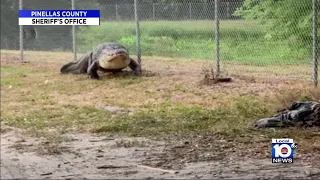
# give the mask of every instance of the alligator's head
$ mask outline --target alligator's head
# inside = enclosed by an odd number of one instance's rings
[[[123,46],[117,43],[106,43],[105,45],[104,43],[99,59],[99,63],[102,68],[107,69],[121,69],[127,67],[130,62],[129,53],[127,49]]]

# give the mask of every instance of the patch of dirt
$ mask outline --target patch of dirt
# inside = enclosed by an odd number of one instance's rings
[[[35,151],[39,146],[43,148],[50,143],[48,140],[31,138],[27,138],[22,135],[21,131],[15,129],[1,134],[1,179],[16,179],[21,178],[25,179],[30,178],[38,179],[42,178],[51,179],[73,179],[77,178],[96,179],[130,179],[135,178],[142,179],[165,178],[218,179],[224,178],[263,179],[286,178],[302,178],[309,179],[320,178],[319,162],[315,161],[319,156],[311,156],[311,154],[297,154],[293,164],[272,164],[269,156],[270,152],[270,139],[266,145],[259,144],[257,139],[254,147],[252,143],[241,143],[228,139],[223,138],[223,136],[206,134],[194,136],[158,140],[154,139],[121,137],[109,135],[71,134],[66,135],[58,146],[67,148],[68,150],[56,148],[56,153],[45,153],[39,154]],[[261,137],[260,143],[268,140]]]

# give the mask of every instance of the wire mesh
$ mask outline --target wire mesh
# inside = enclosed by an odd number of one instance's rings
[[[77,53],[84,53],[89,50],[90,50],[98,44],[105,42],[118,42],[124,45],[128,48],[130,54],[136,54],[136,36],[134,8],[134,4],[112,5],[106,4],[105,5],[106,1],[101,1],[93,0],[89,2],[85,0],[76,0],[76,9],[96,9],[100,10],[100,26],[85,26],[77,27],[76,31]]]
[[[18,26],[18,11],[21,5],[22,9],[32,9],[36,10],[43,9],[71,9],[71,2],[69,1],[58,0],[54,3],[48,0],[5,0],[1,2],[1,50],[17,50],[12,54],[17,57],[14,58],[23,60],[30,55],[30,51],[43,51],[54,52],[52,51],[61,52],[68,52],[72,53],[72,26],[36,26],[30,25]],[[19,52],[20,46],[23,51],[23,55],[21,59],[20,53],[15,52]],[[26,59],[34,59],[32,57]]]
[[[5,49],[6,50],[19,50],[20,48],[20,35],[22,38],[23,34],[24,33],[20,33],[20,28],[17,24],[18,20],[18,14],[16,13],[19,9],[19,0],[13,0],[11,1],[1,1],[1,34],[0,32],[1,38],[1,50]],[[16,53],[14,58],[19,59],[21,55],[17,54]]]
[[[221,61],[224,65],[225,69],[232,72],[240,74],[249,73],[258,76],[262,73],[274,78],[282,77],[305,79],[311,80],[312,70],[311,66],[312,58],[312,1],[305,0],[299,1],[289,1],[285,0],[279,1],[262,1],[258,3],[249,0],[245,0],[243,6],[235,10],[234,14],[242,18],[239,20],[231,19],[227,21],[221,21]],[[221,8],[226,9],[226,4],[222,2]],[[253,69],[259,69],[259,71],[253,71]]]
[[[319,15],[319,11],[312,13],[313,2],[320,4],[318,0],[312,1],[308,0],[294,1],[290,0],[270,1],[261,1],[245,0],[241,1],[229,0],[219,0],[218,12],[220,23],[220,32],[219,36],[220,52],[219,57],[222,71],[237,75],[250,74],[255,76],[264,75],[280,78],[297,78],[311,81],[314,73],[314,59],[318,59],[319,53],[318,43],[313,43],[314,28],[312,21],[316,19],[315,26],[319,26]],[[215,12],[214,1],[201,2],[196,0],[163,2],[137,0],[137,13],[139,17],[139,37],[142,59],[152,56],[167,57],[174,59],[183,59],[206,60],[214,63],[216,59],[216,45]],[[101,9],[101,26],[76,26],[75,35],[76,49],[77,53],[83,53],[100,43],[108,41],[115,41],[123,44],[129,49],[130,54],[137,55],[137,31],[136,27],[134,1],[75,0],[75,9]],[[60,51],[73,52],[72,26],[23,26],[23,50]],[[1,26],[1,49],[11,49],[18,50],[20,46],[19,33],[19,28],[17,24],[17,12],[19,8],[19,0],[4,0],[1,5],[2,10],[1,23],[7,26]],[[23,2],[23,9],[71,9],[71,1],[58,0],[54,2],[47,0],[28,0]],[[319,28],[317,28],[317,35],[319,39]],[[314,51],[318,54],[313,57]]]

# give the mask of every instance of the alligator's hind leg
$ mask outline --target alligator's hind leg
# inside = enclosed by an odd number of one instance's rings
[[[97,61],[93,63],[89,66],[89,67],[87,72],[90,77],[90,78],[95,79],[99,79],[98,70],[98,63]]]
[[[140,76],[142,72],[141,73],[141,68],[140,64],[138,64],[135,60],[131,59],[130,60],[130,64],[128,65],[130,69],[132,69],[133,70],[135,75]]]

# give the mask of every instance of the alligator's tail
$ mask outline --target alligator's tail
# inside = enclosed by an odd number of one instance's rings
[[[70,62],[66,64],[61,67],[60,72],[63,74],[67,74],[69,73],[74,74],[78,74],[80,73],[79,68],[78,62]]]
[[[78,61],[73,61],[66,64],[61,67],[60,72],[63,74],[82,74],[87,73],[87,72],[89,57],[86,53],[85,55],[81,57]]]

